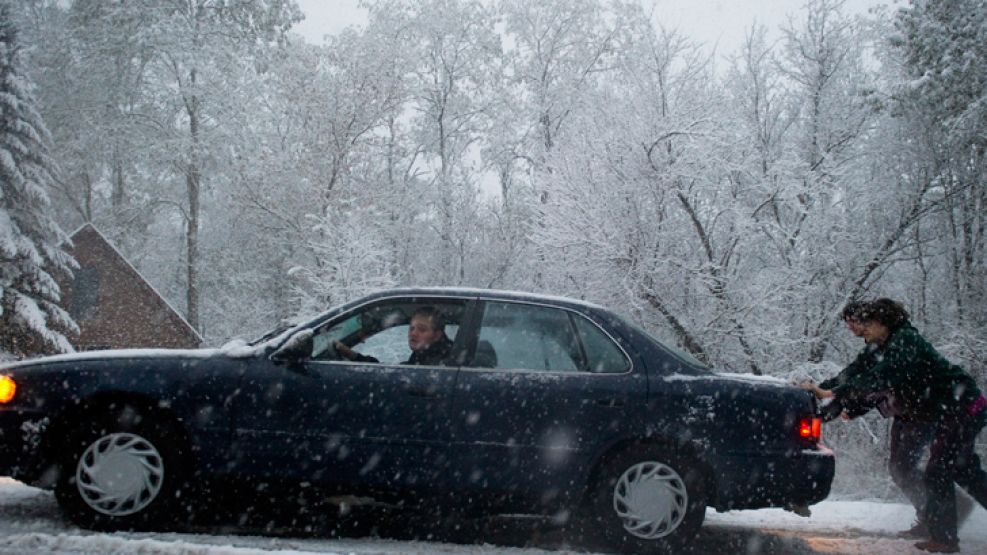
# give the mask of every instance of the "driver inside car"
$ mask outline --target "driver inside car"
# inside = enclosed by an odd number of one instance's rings
[[[402,364],[414,365],[444,365],[453,345],[452,341],[445,335],[445,319],[441,312],[434,307],[420,307],[413,313],[409,323],[408,342],[412,353],[409,359]]]
[[[336,352],[345,359],[356,362],[379,363],[379,360],[375,357],[364,355],[354,350],[339,340],[334,340],[333,345]],[[368,336],[365,331],[361,329],[358,333],[354,344],[361,342]]]
[[[444,365],[452,347],[453,343],[445,333],[445,318],[437,308],[430,306],[426,306],[417,309],[412,315],[409,322],[408,337],[408,345],[412,352],[409,359],[401,363],[409,365]],[[335,341],[333,345],[337,353],[348,360],[356,362],[379,363],[377,358],[359,353],[340,341]],[[364,332],[360,331],[356,344],[364,339]]]

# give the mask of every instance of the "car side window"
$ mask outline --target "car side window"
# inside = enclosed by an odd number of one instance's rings
[[[479,333],[477,351],[472,365],[478,367],[558,372],[574,372],[583,367],[582,358],[577,339],[566,311],[558,309],[518,303],[488,302],[485,307]]]
[[[590,372],[599,373],[621,373],[627,371],[630,367],[628,359],[612,339],[597,326],[582,316],[575,315],[573,319],[586,356],[587,368]]]
[[[367,338],[357,347],[362,354],[376,358],[383,363],[392,364],[397,364],[409,358],[408,337],[408,324],[402,324],[388,329]],[[458,325],[448,323],[445,327],[445,334],[454,342],[458,331]]]
[[[410,357],[408,338],[409,320],[416,310],[427,306],[438,310],[445,319],[444,333],[451,341],[455,341],[461,320],[465,312],[465,301],[438,300],[432,301],[402,299],[387,301],[359,308],[341,320],[337,320],[317,328],[314,333],[311,359],[318,361],[352,361],[364,363],[377,363],[391,365],[401,364]],[[348,349],[351,357],[347,357],[337,349],[339,343]]]
[[[407,324],[401,324],[387,329],[368,337],[360,343],[354,346],[364,355],[378,359],[383,364],[397,364],[408,358]]]

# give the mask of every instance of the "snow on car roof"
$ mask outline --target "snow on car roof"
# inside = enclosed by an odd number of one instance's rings
[[[425,294],[480,296],[558,303],[583,306],[589,308],[607,310],[603,306],[589,301],[562,296],[524,291],[444,286],[411,286],[381,290],[370,296],[408,295]]]

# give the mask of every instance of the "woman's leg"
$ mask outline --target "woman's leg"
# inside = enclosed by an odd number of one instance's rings
[[[975,440],[983,424],[977,424],[975,429],[969,437],[969,444],[964,457],[957,466],[956,483],[963,487],[981,506],[987,509],[987,474],[982,467],[980,459],[974,449]]]
[[[931,442],[935,431],[935,425],[930,423],[910,421],[895,418],[891,425],[888,468],[893,481],[902,491],[916,509],[916,521],[925,522],[924,511],[927,499],[926,490],[922,470],[919,465],[921,457],[925,449]]]
[[[959,483],[983,506],[987,500],[987,475],[980,466],[980,461],[974,450],[974,441],[984,424],[978,417],[945,418],[938,423],[931,447],[930,459],[925,472],[925,483],[928,497],[925,514],[932,539],[947,544],[958,544],[955,499],[953,482]]]

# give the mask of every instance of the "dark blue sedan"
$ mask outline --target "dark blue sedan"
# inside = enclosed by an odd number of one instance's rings
[[[808,393],[775,380],[717,374],[602,307],[569,299],[518,293],[443,288],[389,290],[334,309],[309,322],[248,343],[233,343],[221,349],[188,351],[106,351],[46,358],[0,367],[0,474],[54,490],[61,506],[73,522],[96,529],[131,529],[174,520],[196,503],[194,494],[204,484],[247,484],[258,491],[287,483],[300,484],[326,495],[353,494],[382,501],[480,513],[543,514],[596,533],[620,549],[669,550],[690,540],[703,522],[705,508],[803,507],[826,498],[834,473],[834,454],[820,444],[814,401]]]

